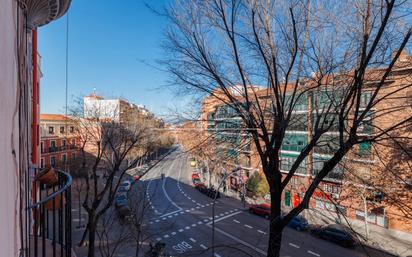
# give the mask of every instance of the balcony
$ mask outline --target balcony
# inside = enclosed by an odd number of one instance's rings
[[[71,191],[72,177],[66,172],[56,170],[57,182],[51,186],[35,181],[31,184],[36,190],[28,190],[26,196],[29,204],[26,210],[26,224],[24,246],[24,254],[21,256],[30,257],[70,257],[75,255],[72,250],[71,227]],[[36,169],[36,174],[39,172]],[[36,202],[33,202],[38,198]]]
[[[42,155],[44,153],[52,153],[62,151],[71,150],[75,150],[79,148],[75,145],[64,145],[66,146],[55,147],[57,146],[46,148],[48,149],[41,149],[42,151],[41,150]]]

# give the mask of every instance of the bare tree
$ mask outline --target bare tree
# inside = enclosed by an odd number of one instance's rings
[[[99,227],[96,232],[99,241],[98,243],[98,247],[101,257],[111,257],[115,256],[122,247],[127,245],[130,241],[129,230],[126,226],[121,225],[114,209],[110,209],[110,210],[106,212],[99,222]]]
[[[133,118],[118,121],[114,118],[110,119],[110,114],[106,113],[102,114],[101,109],[92,110],[88,110],[88,118],[83,118],[83,109],[77,105],[78,108],[73,108],[73,116],[76,120],[80,141],[80,151],[81,155],[79,159],[82,169],[86,171],[85,182],[84,197],[82,205],[88,214],[88,222],[79,245],[82,245],[88,234],[88,256],[95,256],[95,250],[96,229],[100,219],[112,205],[118,188],[123,178],[128,170],[135,166],[138,161],[145,156],[151,143],[147,127],[143,124],[139,123]]]
[[[264,174],[270,186],[271,204],[270,232],[267,256],[279,256],[283,230],[292,218],[308,207],[311,197],[323,179],[341,174],[340,166],[351,165],[352,154],[363,144],[377,144],[390,141],[399,141],[398,131],[408,141],[412,137],[404,131],[412,119],[410,102],[411,74],[411,59],[404,54],[412,32],[405,16],[409,15],[405,2],[364,0],[342,1],[307,1],[233,0],[181,1],[175,0],[166,11],[171,23],[164,48],[168,56],[164,63],[172,77],[172,84],[179,85],[181,90],[208,97],[212,101],[218,100],[234,110],[244,123],[243,130],[249,134],[258,153]],[[313,177],[300,203],[281,219],[281,194],[304,163],[308,163],[309,172]],[[308,133],[307,141],[287,172],[281,172],[281,152],[288,130],[295,126],[304,126]],[[316,149],[327,150],[330,157],[321,161],[314,160],[311,153]],[[298,115],[299,108],[306,103],[307,109],[304,115]]]

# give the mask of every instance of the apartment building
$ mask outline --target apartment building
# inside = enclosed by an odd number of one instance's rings
[[[37,50],[37,28],[58,19],[68,11],[71,0],[0,0],[0,87],[2,91],[0,97],[0,158],[2,177],[0,184],[3,192],[0,196],[1,207],[0,212],[0,247],[2,256],[18,257],[43,256],[53,256],[53,248],[50,239],[54,240],[54,247],[67,256],[71,256],[71,226],[69,221],[52,224],[46,218],[46,203],[70,192],[70,175],[63,173],[58,173],[61,178],[55,192],[45,199],[43,187],[35,178],[39,171],[40,158],[39,115],[40,98],[39,94],[40,82],[40,66],[39,54]],[[60,209],[63,214],[55,221],[61,221],[62,217],[66,218],[68,213],[65,208]],[[57,217],[55,208],[47,211],[48,217]],[[54,229],[54,233],[45,233],[45,225],[50,230]],[[70,210],[70,199],[66,197],[68,210]],[[56,232],[64,236],[55,240]]]
[[[51,166],[66,169],[66,165],[72,160],[75,160],[79,155],[79,148],[78,146],[80,141],[76,123],[71,118],[64,115],[56,114],[40,114],[40,135],[41,139],[40,146],[41,152],[40,167],[42,168]]]
[[[412,181],[408,164],[411,160],[396,153],[396,146],[391,148],[385,143],[374,145],[368,142],[364,142],[355,147],[323,180],[313,195],[309,208],[323,215],[338,219],[343,216],[356,221],[362,222],[366,219],[368,223],[387,229],[404,237],[412,237],[412,218],[402,209],[411,207],[409,203],[412,196],[409,189]],[[235,110],[217,98],[220,92],[216,91],[213,96],[209,96],[204,99],[202,109],[202,118],[205,137],[215,138],[217,142],[216,154],[227,160],[228,169],[240,168],[243,182],[254,171],[262,172],[259,158],[242,121]],[[335,96],[339,95],[339,89],[326,86],[310,90],[303,94],[294,107],[290,123],[287,129],[281,149],[281,172],[286,175],[300,153],[312,138],[314,114],[332,101],[331,95]],[[282,204],[284,209],[292,208],[299,204],[314,177],[322,168],[325,161],[329,160],[339,144],[338,139],[338,127],[331,123],[331,128],[322,137],[319,144],[312,150],[300,165],[289,184],[284,190]],[[394,93],[392,97],[375,106],[366,116],[365,121],[359,128],[358,134],[367,136],[398,121],[411,116],[412,112],[412,95],[410,91],[399,94]],[[412,77],[412,57],[403,53],[388,79],[388,86],[379,94],[385,94],[409,84]],[[379,69],[367,71],[371,86],[382,77],[383,71]],[[361,109],[365,108],[373,94],[366,89],[361,96]],[[257,93],[260,97],[259,101],[264,102],[271,98],[268,94],[266,88]],[[409,105],[405,102],[405,108],[392,110],[400,101],[409,101]],[[230,180],[232,189],[236,189],[239,181],[236,177]],[[404,129],[399,137],[410,137],[412,131]],[[334,113],[328,113],[321,120],[333,120]],[[393,115],[376,115],[390,109]],[[389,179],[391,173],[397,173],[401,179],[397,180],[396,175]],[[286,102],[291,94],[286,91]],[[223,92],[219,99],[225,99]],[[241,96],[238,102],[242,102]]]
[[[112,99],[106,99],[101,96],[97,95],[95,91],[93,93],[83,98],[83,102],[84,118],[94,118],[99,117],[99,119],[110,119],[116,122],[127,121],[128,119],[147,118],[154,118],[154,114],[148,110],[142,105],[138,105],[131,103],[126,100],[118,98]]]

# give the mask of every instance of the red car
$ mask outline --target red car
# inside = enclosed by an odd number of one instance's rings
[[[207,191],[207,187],[202,183],[197,183],[196,185],[195,183],[195,188],[201,192],[203,193]]]
[[[263,203],[265,204],[250,205],[249,208],[249,212],[255,214],[262,216],[263,216],[268,219],[270,217],[271,211],[271,205],[269,204]]]
[[[193,172],[192,175],[192,180],[195,179],[200,179],[199,174],[195,172]]]

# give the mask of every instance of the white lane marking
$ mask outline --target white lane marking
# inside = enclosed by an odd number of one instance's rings
[[[182,232],[183,232],[183,229],[180,229],[177,231]]]
[[[297,245],[292,243],[289,243],[289,245],[296,248],[300,248],[301,247]]]
[[[266,255],[266,251],[264,251],[242,240],[222,230],[218,228],[215,228],[215,231],[217,231],[226,236],[232,239],[233,240],[237,241],[237,242],[242,244],[256,251],[257,252],[261,253],[262,255]],[[210,227],[212,226],[210,224],[206,224]],[[238,213],[240,213],[239,211]]]
[[[259,233],[266,234],[266,232],[259,230],[257,230]]]
[[[204,221],[205,223],[208,222],[208,219],[205,219]]]
[[[196,240],[192,238],[189,238],[189,240],[190,240],[195,243],[196,243]]]
[[[307,252],[310,254],[315,255],[313,256],[318,256],[318,257],[321,255],[312,251],[308,250]]]
[[[191,200],[191,197],[186,197],[190,200]]]
[[[228,212],[223,213],[227,215],[230,213]]]
[[[234,222],[239,223],[240,223],[238,220],[234,219],[233,220]]]
[[[168,238],[170,236],[167,234],[163,236],[165,237],[163,238]]]
[[[175,211],[164,214],[159,217],[162,217],[169,216],[176,213],[180,212],[182,209]]]
[[[156,223],[160,221],[159,220],[155,220]]]
[[[244,226],[251,229],[252,227],[253,229],[253,227],[247,224],[244,225]]]
[[[172,218],[172,215],[171,215],[169,216],[168,217],[168,218]]]
[[[163,216],[162,220],[166,220],[165,216],[164,218]]]
[[[175,213],[174,216],[177,216],[178,214],[179,213]]]
[[[225,216],[215,220],[214,222],[216,223],[217,222],[230,217],[238,214],[242,212],[240,211],[233,213],[229,215]],[[212,222],[209,222],[208,225],[212,224]]]
[[[196,224],[193,224],[190,226],[195,227],[196,227]]]
[[[202,221],[198,221],[197,224],[200,224],[198,225],[202,224]]]
[[[207,247],[202,244],[200,244],[200,247],[204,248],[202,249],[207,249]]]
[[[155,239],[158,241],[160,241],[162,239],[159,237]]]
[[[183,209],[177,205],[170,197],[167,193],[165,188],[165,184],[167,179],[164,179],[162,185],[163,192],[166,197],[170,203],[176,207],[179,211]],[[174,161],[172,165],[170,165],[170,166],[168,170],[167,169],[167,174],[169,174],[171,169],[174,165]]]
[[[213,255],[216,257],[220,257],[222,256],[216,253]]]
[[[175,235],[176,235],[176,232],[173,232],[170,234]]]
[[[186,226],[185,229],[187,229],[187,230],[191,228],[188,226]]]

